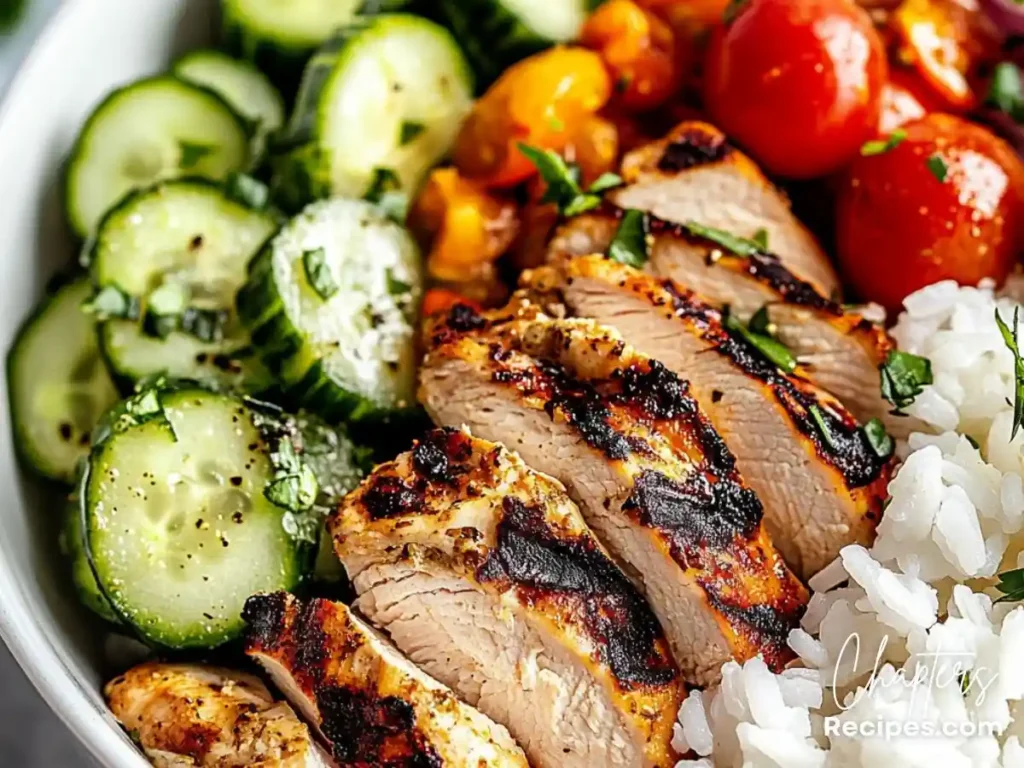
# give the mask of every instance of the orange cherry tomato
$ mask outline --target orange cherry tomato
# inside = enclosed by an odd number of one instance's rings
[[[487,192],[483,187],[461,177],[455,168],[439,168],[431,173],[410,214],[410,226],[420,239],[430,243],[427,260],[428,272],[433,278],[448,282],[470,282],[492,274],[491,263],[505,252],[516,237],[519,225],[517,205],[512,201]]]
[[[483,309],[479,304],[457,292],[446,288],[431,288],[425,293],[422,306],[422,316],[427,317],[447,312],[454,306],[458,304],[466,304],[478,312]]]
[[[942,111],[926,85],[914,71],[903,68],[893,68],[890,74],[890,79],[882,91],[882,109],[879,125],[879,134],[888,135],[908,122],[921,118],[934,111]]]
[[[588,186],[603,174],[617,170],[619,155],[619,129],[613,121],[594,114],[585,120],[571,139],[564,153],[567,160],[576,163],[580,168],[583,187]]]
[[[536,167],[517,149],[520,142],[540,148],[562,150],[584,120],[600,110],[610,100],[612,84],[601,57],[592,51],[573,47],[556,47],[523,60],[508,69],[479,100],[464,124],[455,144],[453,159],[461,173],[490,187],[503,188],[515,186],[536,174]]]
[[[681,80],[675,48],[675,36],[671,27],[659,18],[631,0],[608,0],[589,17],[581,32],[581,43],[601,54],[615,84],[615,102],[627,110],[640,111],[652,109],[666,102],[679,91]]]
[[[840,186],[836,216],[838,256],[844,277],[862,300],[875,301],[896,313],[907,295],[938,280],[951,279],[965,285],[974,285],[984,278],[1006,279],[1024,239],[1024,165],[1009,145],[986,129],[956,116],[936,113],[905,125],[906,139],[885,153],[855,159]]]
[[[884,46],[867,13],[851,0],[751,0],[737,10],[729,22],[713,30],[705,67],[705,99],[711,118],[729,135],[747,148],[770,172],[798,179],[825,175],[842,167],[877,130],[881,104],[881,93],[888,76]]]

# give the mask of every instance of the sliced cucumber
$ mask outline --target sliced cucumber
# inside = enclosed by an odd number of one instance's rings
[[[254,63],[271,77],[286,93],[294,94],[307,61],[317,48],[331,38],[338,29],[351,23],[363,4],[363,0],[221,0],[223,32],[225,45],[236,55]]]
[[[233,171],[245,168],[250,160],[250,137],[246,121],[213,91],[170,76],[160,76],[135,82],[110,94],[92,114],[79,135],[68,164],[65,190],[67,214],[72,227],[80,237],[89,236],[104,213],[133,189],[149,186],[158,180],[186,175],[195,175],[220,180]]]
[[[400,190],[415,191],[426,174],[450,149],[472,102],[472,75],[460,50],[446,29],[422,18],[402,14],[384,15],[360,20],[321,49],[309,62],[291,120],[282,136],[273,159],[275,199],[292,212],[311,200],[332,196],[362,197],[370,192],[383,173],[394,180]]]
[[[73,495],[68,502],[65,514],[65,522],[61,536],[62,550],[70,561],[72,582],[79,599],[84,606],[105,620],[111,623],[120,623],[120,619],[104,595],[97,582],[87,555],[82,535],[82,519],[81,504],[77,495]]]
[[[249,336],[234,312],[234,293],[245,280],[248,261],[279,226],[277,217],[270,212],[253,209],[231,197],[221,186],[203,180],[188,179],[165,182],[134,194],[107,215],[99,225],[90,254],[90,268],[98,290],[117,289],[140,301],[139,318],[106,316],[99,329],[102,352],[117,377],[134,382],[159,372],[177,378],[188,378],[256,393],[269,387],[272,380],[250,348]],[[218,321],[211,327],[187,330],[189,313],[198,312]],[[172,309],[161,310],[157,300],[169,293],[183,301]],[[151,326],[159,310],[172,329],[165,335]]]
[[[577,39],[588,14],[602,0],[426,0],[434,14],[452,31],[473,65],[483,87],[491,83],[509,66],[519,60],[558,43],[568,42]]]
[[[267,136],[280,128],[284,124],[285,108],[282,96],[264,74],[251,64],[231,57],[219,51],[211,50],[197,50],[186,54],[175,63],[172,70],[175,75],[190,82],[207,87],[216,92],[238,113],[249,121],[254,144],[253,154],[257,157],[261,157]]]
[[[415,371],[414,330],[422,283],[420,256],[416,244],[406,230],[368,203],[337,198],[312,204],[282,229],[251,263],[248,280],[238,295],[239,314],[251,330],[253,342],[269,369],[312,410],[332,420],[343,418],[359,419],[403,410],[413,404]]]
[[[279,422],[234,397],[183,385],[179,388],[144,390],[111,414],[109,432],[93,449],[83,487],[83,513],[86,524],[88,554],[101,589],[119,616],[150,644],[171,648],[213,648],[235,637],[242,630],[241,610],[247,597],[257,592],[292,589],[300,582],[310,564],[310,546],[289,532],[289,514],[265,496],[282,473],[279,461],[289,432]]]
[[[44,477],[69,484],[74,480],[77,462],[88,453],[91,433],[101,414],[118,399],[118,393],[99,354],[94,323],[80,308],[93,289],[87,279],[79,279],[60,288],[43,303],[24,325],[8,355],[7,368],[10,403],[16,446],[25,463]]]

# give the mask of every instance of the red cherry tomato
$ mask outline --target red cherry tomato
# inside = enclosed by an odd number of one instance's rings
[[[952,115],[936,113],[904,125],[905,140],[880,154],[859,157],[850,167],[840,187],[836,216],[838,256],[845,279],[862,299],[880,303],[892,312],[898,311],[905,296],[938,280],[951,279],[970,286],[985,278],[1004,280],[1013,266],[1019,248],[1024,242],[1024,165],[1009,145],[985,128]]]
[[[851,0],[750,0],[724,25],[712,32],[705,72],[705,98],[710,114],[725,132],[740,142],[772,173],[795,178],[808,178],[826,174],[841,168],[877,130],[881,105],[881,93],[888,76],[884,46],[867,13]]]

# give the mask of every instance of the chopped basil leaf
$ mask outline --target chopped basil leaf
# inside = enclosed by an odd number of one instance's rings
[[[724,230],[706,226],[694,221],[689,221],[684,226],[691,234],[711,241],[737,255],[747,257],[765,252],[765,250],[759,242],[754,240],[736,236]]]
[[[648,215],[642,211],[629,209],[624,212],[619,226],[614,237],[609,246],[608,255],[612,260],[641,270],[646,264],[649,258],[647,237],[648,231]]]
[[[765,358],[786,373],[791,373],[796,367],[797,363],[796,359],[785,345],[769,336],[758,333],[752,330],[730,314],[726,314],[724,320],[724,327],[738,335],[757,350]]]
[[[883,154],[893,149],[905,140],[907,135],[905,130],[901,129],[895,129],[887,138],[883,139],[869,141],[862,145],[859,153],[863,156],[873,156]]]
[[[751,239],[751,241],[759,247],[761,251],[767,253],[769,246],[769,234],[766,228],[761,228],[756,231]]]
[[[623,185],[625,181],[617,173],[606,172],[596,179],[590,186],[588,190],[591,193],[598,194]]]
[[[929,170],[940,183],[944,183],[947,178],[949,170],[948,166],[943,157],[937,153],[932,155],[927,159],[926,164]]]
[[[393,270],[389,268],[386,272],[387,289],[390,296],[403,296],[411,293],[413,286],[410,284],[398,279],[394,275]]]
[[[580,171],[577,166],[568,164],[561,156],[550,150],[543,150],[520,143],[517,148],[536,167],[547,187],[541,202],[555,204],[563,216],[572,217],[596,208],[600,205],[602,200],[600,194],[623,183],[621,177],[611,173],[603,174],[584,192],[580,184]]]
[[[113,284],[109,284],[100,289],[96,294],[82,304],[82,310],[88,314],[95,315],[98,320],[103,321],[110,319],[138,319],[140,311],[140,305],[138,299],[129,295],[117,286]]]
[[[215,145],[202,144],[178,140],[180,152],[179,161],[179,167],[184,170],[191,170],[197,165],[199,161],[216,150]]]
[[[270,198],[269,187],[253,177],[243,173],[231,173],[225,183],[225,193],[231,199],[253,210],[260,211],[267,207]]]
[[[228,314],[227,310],[190,307],[181,316],[181,330],[193,336],[202,342],[209,343],[220,342],[223,338],[224,328],[228,320]]]
[[[1015,394],[1013,406],[1013,421],[1011,435],[1011,441],[1015,438],[1024,420],[1024,366],[1018,342],[1019,322],[1019,309],[1015,309],[1014,314],[1012,331],[1002,319],[997,310],[995,314],[995,319],[1000,332],[1007,347],[1014,356]]]
[[[931,363],[928,359],[908,353],[892,350],[880,368],[881,386],[881,394],[884,399],[894,406],[893,415],[906,415],[901,411],[913,403],[924,387],[933,383]]]
[[[1024,84],[1019,68],[1013,62],[1001,62],[995,67],[986,102],[1020,122],[1024,117]]]
[[[406,120],[402,122],[400,130],[400,146],[404,146],[410,143],[426,131],[426,125],[420,122]]]
[[[894,450],[894,443],[892,437],[888,434],[884,425],[881,420],[877,418],[873,418],[864,425],[863,430],[870,446],[875,453],[880,458],[885,459],[892,455]]]
[[[837,447],[834,438],[821,410],[817,405],[812,405],[807,409],[825,444],[834,451]]]
[[[322,299],[326,301],[336,294],[340,288],[334,277],[326,260],[326,254],[323,248],[305,251],[302,256],[303,265],[307,282]]]
[[[376,205],[391,219],[398,222],[403,222],[407,217],[410,200],[407,193],[400,189],[400,179],[394,170],[386,167],[377,167],[368,189],[363,198]]]
[[[994,602],[998,603],[1007,602],[1015,602],[1024,600],[1024,568],[1019,568],[998,574],[999,581],[994,587],[1004,594]]]
[[[297,453],[289,435],[285,434],[281,438],[271,456],[272,463],[275,468],[275,473],[264,489],[264,496],[275,505],[294,513],[299,513],[312,507],[320,490],[315,474],[306,462]]]
[[[748,324],[749,330],[754,333],[766,336],[773,339],[775,335],[775,326],[771,323],[768,311],[768,305],[765,304],[752,316]]]
[[[119,431],[144,424],[157,419],[162,420],[176,442],[178,438],[173,425],[167,418],[160,395],[159,387],[166,385],[164,379],[160,376],[152,386],[143,387],[141,382],[135,394],[125,400],[112,426],[115,430]]]

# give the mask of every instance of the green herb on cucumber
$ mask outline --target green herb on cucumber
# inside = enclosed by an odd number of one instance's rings
[[[326,254],[323,248],[318,248],[313,250],[305,251],[302,258],[306,279],[309,284],[320,297],[326,301],[336,294],[340,288],[334,279],[326,260]]]
[[[180,157],[179,162],[179,167],[184,171],[188,171],[193,170],[200,160],[214,152],[217,148],[213,145],[197,143],[185,140],[179,140]]]
[[[410,120],[402,121],[400,132],[399,144],[404,147],[412,142],[426,131],[426,125],[422,122]]]

